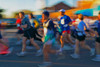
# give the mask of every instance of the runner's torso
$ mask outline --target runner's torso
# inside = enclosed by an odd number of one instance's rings
[[[27,28],[23,28],[24,32],[25,31],[31,28],[32,27],[30,22],[28,18],[26,18],[26,17],[21,20],[21,25],[23,25],[27,24]]]
[[[68,25],[71,21],[70,17],[66,15],[62,16],[64,17],[60,17],[60,22],[62,31],[69,30],[70,30],[70,26]],[[69,26],[66,26],[67,25]]]
[[[52,20],[48,20],[48,21],[43,23],[44,31],[44,36],[48,35],[52,35],[55,36],[55,31],[54,24]]]

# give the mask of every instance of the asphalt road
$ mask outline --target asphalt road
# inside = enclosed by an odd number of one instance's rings
[[[9,46],[14,48],[13,52],[9,55],[8,56],[2,55],[0,55],[0,67],[38,67],[38,64],[41,64],[43,61],[43,56],[39,57],[36,57],[35,54],[36,50],[35,49],[29,50],[27,50],[28,54],[24,57],[19,57],[15,54],[21,51],[21,45],[17,45],[15,44],[17,40],[15,36],[15,33],[7,33],[9,34],[5,36],[5,38],[7,41],[9,45]],[[72,55],[73,51],[74,50],[64,51],[65,56],[66,56],[65,58],[61,60],[57,60],[57,56],[55,55],[51,55],[50,57],[53,64],[52,67],[100,67],[100,62],[95,62],[90,60],[94,57],[90,57],[89,55],[90,55],[88,50],[81,49],[80,52],[81,58],[77,60],[71,58],[70,55],[71,53]],[[93,40],[87,40],[86,43],[92,47],[94,47],[94,45],[95,41]],[[36,42],[41,46],[42,47],[41,43],[40,42]],[[13,37],[10,37],[11,36]]]

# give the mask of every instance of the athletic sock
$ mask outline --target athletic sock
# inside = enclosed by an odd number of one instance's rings
[[[58,51],[62,52],[63,50],[63,48],[59,48],[61,49]]]

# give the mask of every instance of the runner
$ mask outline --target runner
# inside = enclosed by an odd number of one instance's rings
[[[16,44],[18,45],[22,43],[21,37],[22,38],[24,32],[23,31],[21,27],[20,28],[21,22],[21,18],[20,20],[18,13],[16,16],[17,21],[16,19],[16,24],[18,29],[17,36],[16,34],[18,41]]]
[[[92,57],[93,54],[94,56],[95,50],[91,48],[87,45],[85,45],[85,40],[86,36],[84,28],[85,26],[87,30],[87,27],[85,23],[83,22],[83,18],[84,19],[82,14],[77,15],[80,17],[77,17],[81,20],[77,27],[76,28],[77,35],[76,36],[76,44],[74,45],[76,45],[74,54],[71,55],[72,58],[77,59],[80,57],[79,54],[79,42],[81,46],[81,47],[90,51]]]
[[[12,53],[13,49],[14,48],[9,48],[9,47],[4,41],[1,34],[1,30],[0,33],[0,55],[6,55],[4,54],[8,55]],[[0,22],[0,24],[1,24],[1,23]]]
[[[34,37],[35,33],[34,35],[34,30],[32,26],[31,27],[31,23],[30,23],[28,18],[26,17],[25,16],[24,12],[20,12],[19,15],[19,16],[21,20],[21,26],[19,27],[23,28],[24,32],[23,41],[22,50],[23,51],[17,54],[19,56],[23,56],[27,53],[25,52],[26,48],[26,43],[27,39],[29,39],[32,45],[36,47],[37,51],[36,56],[38,56],[42,54],[42,50],[40,48],[34,41]]]
[[[61,15],[60,17],[60,21],[62,33],[60,40],[61,44],[60,52],[62,52],[64,45],[65,42],[69,42],[71,43],[73,47],[75,46],[71,39],[69,38],[71,38],[70,35],[71,31],[70,30],[70,26],[69,26],[71,23],[72,22],[69,16],[65,15],[65,10],[63,9],[60,10],[60,15]],[[67,39],[66,40],[66,38],[67,38]],[[68,40],[69,41],[67,41],[67,40]]]
[[[94,23],[98,25],[96,25],[97,27],[97,32],[96,35],[97,33],[96,42],[96,46],[95,44],[96,52],[96,57],[91,60],[96,61],[100,61],[100,13],[99,11],[98,20]]]
[[[39,27],[39,23],[35,18],[33,15],[34,14],[29,14],[28,16],[29,18],[30,23],[31,21],[31,25],[34,29],[36,34],[34,37],[35,40],[41,41],[41,39],[39,39],[43,36],[39,35],[37,30]],[[36,37],[36,35],[40,37],[40,38]]]
[[[56,33],[56,29],[54,28],[54,24],[52,20],[50,19],[49,18],[49,12],[48,11],[44,11],[42,15],[43,18],[42,19],[46,21],[43,23],[44,31],[44,36],[43,41],[44,39],[43,43],[44,41],[43,50],[44,58],[44,62],[41,66],[40,64],[39,67],[46,67],[51,65],[50,59],[49,56],[50,53],[54,54],[58,53],[56,52],[58,51],[51,49],[52,46],[55,42]]]

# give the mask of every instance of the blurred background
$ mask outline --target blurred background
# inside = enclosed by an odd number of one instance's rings
[[[61,9],[65,9],[66,11],[66,15],[70,16],[73,20],[74,16],[75,15],[80,14],[80,13],[87,16],[91,19],[91,23],[93,23],[97,18],[98,13],[100,10],[100,0],[0,0],[0,28],[5,29],[3,28],[7,28],[8,29],[13,27],[14,28],[18,28],[15,26],[16,20],[16,14],[19,14],[17,13],[21,11],[25,12],[26,16],[27,16],[28,13],[32,13],[39,21],[42,17],[41,15],[44,10],[48,10],[50,13],[50,18],[56,19],[59,15],[59,12],[57,12]]]

